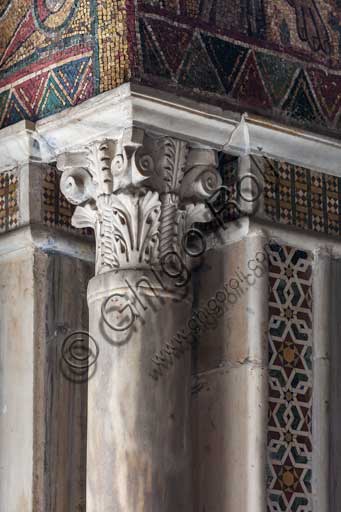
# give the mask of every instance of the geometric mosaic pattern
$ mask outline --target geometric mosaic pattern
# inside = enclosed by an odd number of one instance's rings
[[[264,194],[265,212],[270,219],[277,222],[296,226],[306,230],[310,230],[341,237],[341,178],[314,171],[287,163],[264,159],[266,169]]]
[[[269,310],[269,391],[268,428],[268,475],[267,482],[268,512],[312,512],[312,492],[311,488],[312,476],[312,260],[310,254],[298,249],[273,243],[269,252],[269,271],[270,287]]]
[[[77,234],[82,234],[90,237],[94,236],[92,230],[88,229],[75,229],[71,224],[71,218],[76,207],[69,203],[61,192],[60,187],[60,180],[61,174],[57,170],[50,166],[48,166],[44,171],[42,198],[43,223],[48,225],[48,226],[60,228],[69,231],[73,231]]]
[[[80,230],[71,226],[71,220],[75,207],[68,202],[62,194],[60,190],[60,173],[50,165],[42,168],[43,176],[43,185],[41,193],[42,207],[42,217],[41,221],[48,226],[72,232],[77,235],[84,235],[88,238],[93,238],[93,231],[90,229],[84,229]],[[20,224],[19,185],[19,178],[16,170],[11,170],[0,173],[0,234],[18,228]]]
[[[74,209],[70,203],[65,199],[60,190],[59,184],[60,180],[59,174],[55,169],[48,167],[45,171],[43,186],[43,199],[42,203],[43,217],[43,222],[49,226],[57,226],[68,229],[71,229],[71,219]]]
[[[238,207],[238,182],[239,178],[238,171],[238,158],[226,154],[221,152],[218,159],[218,169],[222,179],[222,184],[225,188],[227,194],[219,194],[218,196],[221,200],[221,205],[211,201],[211,205],[215,211],[222,211],[222,215],[217,215],[216,222],[220,217],[220,225],[222,221],[224,224],[239,219],[241,214],[240,210]]]
[[[0,173],[0,232],[6,232],[17,227],[19,221],[18,200],[18,177],[14,170],[6,172]]]

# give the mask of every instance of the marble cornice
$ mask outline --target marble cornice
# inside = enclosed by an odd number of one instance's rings
[[[242,116],[203,103],[185,99],[147,87],[130,84],[124,84],[116,89],[102,94],[79,105],[34,123],[23,121],[0,130],[0,171],[17,165],[30,159],[47,162],[56,160],[58,155],[67,151],[73,151],[95,141],[105,138],[118,139],[123,131],[129,131],[136,127],[159,134],[178,138],[219,150],[238,155],[245,153],[245,137],[237,133]],[[245,120],[245,126],[248,132],[248,152],[255,155],[265,156],[335,175],[341,175],[339,163],[341,159],[341,141],[294,128],[289,128],[255,116],[247,116]]]

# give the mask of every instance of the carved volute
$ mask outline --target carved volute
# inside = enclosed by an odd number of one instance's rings
[[[139,132],[138,142],[133,142],[131,137],[127,142],[123,137],[119,140],[104,140],[92,143],[82,151],[62,154],[57,161],[58,168],[63,172],[61,182],[62,192],[69,201],[77,206],[71,222],[77,228],[91,227],[95,230],[97,249],[96,274],[118,269],[147,269],[159,265],[160,259],[173,251],[183,252],[182,238],[195,222],[210,221],[210,212],[204,203],[221,184],[221,179],[217,171],[217,157],[215,151],[193,147],[187,142],[172,137],[153,137]]]

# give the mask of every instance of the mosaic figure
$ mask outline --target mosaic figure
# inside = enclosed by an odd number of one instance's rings
[[[264,37],[266,24],[265,21],[265,14],[263,0],[243,0],[242,2],[234,0],[227,1],[221,0],[202,0],[200,7],[200,15],[203,20],[214,24],[224,29],[241,29],[246,34],[253,36]]]
[[[295,8],[298,34],[302,41],[307,41],[311,49],[315,51],[321,50],[327,54],[331,54],[331,49],[330,40],[326,26],[319,12],[314,0],[288,0],[288,3]]]

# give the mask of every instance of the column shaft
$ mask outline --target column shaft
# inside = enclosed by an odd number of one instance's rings
[[[159,369],[165,373],[156,379],[154,360],[179,329],[185,328],[190,317],[191,305],[190,297],[175,302],[165,291],[151,272],[129,270],[103,274],[92,279],[89,286],[90,331],[100,348],[96,372],[88,383],[88,449],[87,472],[87,512],[156,512],[191,511],[189,415],[190,385],[190,343],[179,344],[177,354],[166,356]],[[137,315],[131,328],[120,332],[116,331],[107,324],[128,325],[132,314]],[[115,301],[121,302],[119,308],[129,306],[115,321]]]

